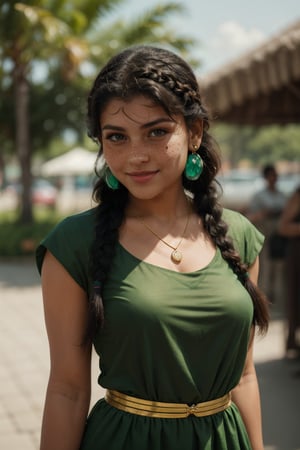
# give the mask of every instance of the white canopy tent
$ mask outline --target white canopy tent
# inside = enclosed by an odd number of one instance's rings
[[[69,211],[76,211],[86,209],[92,205],[91,195],[92,191],[92,178],[94,174],[94,169],[97,156],[96,152],[89,151],[80,147],[76,147],[71,150],[42,164],[39,170],[39,175],[43,177],[54,177],[60,179],[60,186],[57,204],[58,209],[64,212]],[[76,179],[83,176],[85,178],[91,178],[91,186],[88,185],[88,189],[84,188],[77,189],[76,184]],[[97,164],[99,171],[103,167],[104,163],[103,157],[101,157]]]
[[[68,176],[83,175],[93,174],[96,157],[97,156],[96,152],[92,152],[80,147],[77,147],[65,153],[42,164],[40,170],[40,174],[47,177],[50,176],[60,176],[64,177]]]

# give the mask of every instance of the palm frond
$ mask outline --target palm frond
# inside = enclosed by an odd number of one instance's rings
[[[77,33],[85,33],[92,27],[94,23],[99,23],[111,12],[113,12],[117,8],[119,4],[123,3],[126,0],[74,0],[71,2],[68,0],[53,0],[49,6],[49,0],[44,0],[46,10],[47,8],[46,4],[47,4],[52,13],[57,15],[65,22]]]
[[[175,2],[171,2],[164,5],[158,5],[142,14],[129,23],[122,20],[118,20],[105,27],[99,27],[98,32],[93,34],[91,38],[91,56],[94,62],[100,64],[113,53],[117,52],[123,48],[131,45],[144,44],[152,44],[167,47],[178,52],[179,54],[187,59],[194,68],[199,67],[200,62],[194,58],[190,58],[190,50],[195,45],[195,41],[189,37],[181,36],[177,31],[166,25],[165,19],[169,17],[171,13],[183,13],[185,9],[182,4]]]
[[[186,10],[185,6],[179,2],[169,2],[164,4],[158,4],[142,13],[134,20],[131,21],[130,26],[138,25],[138,23],[148,23],[154,25],[162,25],[162,20],[168,17],[172,14],[179,14],[179,13],[183,14]]]
[[[24,16],[30,23],[33,27],[38,28],[43,28],[44,32],[44,36],[46,40],[50,42],[57,39],[58,36],[64,36],[69,32],[69,28],[67,24],[63,21],[52,15],[53,14],[45,9],[38,7],[32,6],[28,6],[23,3],[16,3],[15,7],[17,11],[21,12]]]

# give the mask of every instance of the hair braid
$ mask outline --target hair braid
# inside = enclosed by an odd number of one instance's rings
[[[94,242],[91,249],[90,266],[90,271],[93,284],[89,304],[88,323],[86,335],[86,340],[91,340],[104,322],[104,312],[102,296],[104,284],[109,274],[111,267],[119,234],[119,229],[123,221],[125,208],[127,204],[128,192],[122,185],[117,192],[109,189],[101,177],[95,186],[93,195],[96,200],[101,195],[101,203],[98,204],[97,211]]]
[[[199,180],[189,185],[190,190],[194,195],[193,200],[196,211],[203,220],[204,227],[213,240],[216,246],[220,249],[222,256],[228,263],[240,281],[251,296],[254,308],[254,324],[258,325],[260,332],[264,333],[267,331],[269,319],[268,306],[268,302],[265,296],[262,292],[250,279],[248,275],[248,268],[247,264],[243,263],[239,254],[236,250],[231,239],[228,235],[228,225],[222,219],[222,213],[223,209],[219,203],[217,194],[216,183],[211,172],[204,170]],[[199,153],[201,153],[205,168],[207,157],[207,150],[205,146],[200,146]],[[205,179],[205,171],[211,175],[206,175],[211,179]],[[206,131],[204,131],[204,140],[208,137]]]
[[[200,106],[199,97],[199,90],[192,90],[189,83],[182,83],[172,72],[172,68],[169,75],[166,75],[165,71],[165,67],[163,67],[163,70],[153,70],[152,64],[149,69],[144,69],[141,77],[146,79],[151,80],[163,86],[174,94],[178,97],[183,99],[183,103],[185,106],[188,104],[196,101]],[[197,84],[195,87],[198,88]]]
[[[268,314],[267,301],[261,292],[249,279],[247,270],[227,233],[229,228],[222,218],[222,209],[218,202],[216,176],[221,165],[216,145],[208,132],[209,126],[209,114],[201,98],[200,87],[194,73],[186,62],[169,51],[149,46],[138,46],[125,50],[111,59],[98,75],[88,97],[88,130],[90,137],[97,142],[101,142],[101,128],[99,119],[108,102],[113,98],[119,98],[127,101],[140,94],[149,97],[155,102],[163,107],[170,116],[182,114],[189,129],[195,121],[202,120],[204,130],[201,145],[198,151],[203,160],[204,170],[198,181],[191,181],[182,176],[182,182],[185,189],[193,194],[195,209],[198,215],[203,219],[204,227],[220,250],[224,259],[226,260],[250,294],[254,307],[254,323],[258,325],[261,331],[266,331],[268,323]],[[97,220],[95,240],[91,253],[91,272],[95,285],[91,300],[91,322],[94,327],[89,333],[90,337],[103,320],[103,307],[101,298],[103,286],[110,270],[119,228],[122,223],[127,202],[127,192],[123,186],[116,192],[110,192],[100,179],[94,188],[94,197],[99,204],[99,211]]]

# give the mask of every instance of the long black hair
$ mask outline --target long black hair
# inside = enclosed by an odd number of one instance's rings
[[[148,46],[139,46],[129,48],[113,57],[99,73],[88,96],[88,131],[91,138],[100,144],[101,138],[100,116],[107,103],[113,98],[118,98],[126,101],[138,95],[147,96],[163,107],[169,115],[182,114],[188,128],[199,118],[203,121],[203,137],[198,151],[203,161],[204,169],[198,181],[189,181],[182,175],[183,187],[192,194],[194,209],[202,219],[205,229],[221,252],[223,257],[229,264],[251,296],[254,307],[254,324],[257,324],[261,332],[266,332],[268,324],[268,311],[267,302],[263,294],[249,279],[246,266],[242,261],[231,240],[227,235],[228,226],[222,219],[222,208],[218,202],[216,176],[220,168],[220,160],[218,148],[209,133],[209,114],[203,103],[198,82],[190,66],[176,54],[165,49]],[[114,191],[107,187],[103,177],[99,177],[92,194],[98,204],[94,240],[91,250],[91,275],[94,285],[90,300],[88,335],[91,339],[103,322],[104,316],[102,297],[103,286],[108,276],[114,255],[120,227],[123,221],[128,200],[128,191],[122,184],[118,190]],[[101,156],[101,144],[99,154]]]

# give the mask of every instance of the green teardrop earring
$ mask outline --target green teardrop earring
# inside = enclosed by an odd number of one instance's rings
[[[113,190],[117,190],[119,187],[119,182],[115,176],[114,176],[108,166],[105,170],[105,181],[108,187]]]
[[[188,180],[194,181],[198,179],[202,173],[203,169],[203,163],[202,159],[196,151],[198,149],[197,145],[193,145],[193,152],[188,156],[184,172],[185,176]]]

